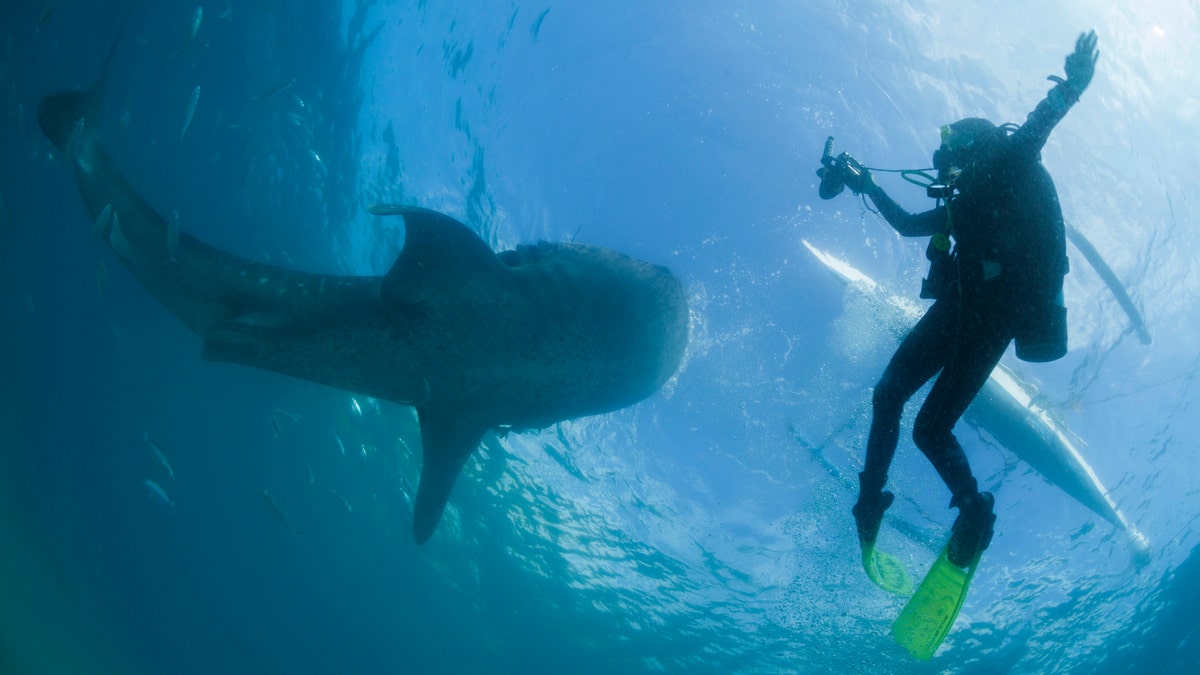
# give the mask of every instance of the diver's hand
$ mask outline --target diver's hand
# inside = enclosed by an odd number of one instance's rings
[[[870,193],[876,188],[871,171],[859,164],[857,172],[851,172],[847,174],[846,183],[847,187],[856,195],[860,195],[864,193]]]
[[[1050,76],[1049,79],[1059,84],[1065,84],[1073,90],[1076,99],[1089,86],[1094,74],[1099,52],[1096,48],[1098,39],[1094,30],[1086,33],[1082,33],[1077,40],[1074,52],[1066,57],[1064,69],[1067,76],[1066,80],[1056,76]]]
[[[1098,39],[1094,30],[1081,34],[1077,40],[1075,51],[1066,57],[1064,69],[1067,75],[1067,82],[1080,93],[1089,85],[1093,77],[1099,52],[1096,48]]]

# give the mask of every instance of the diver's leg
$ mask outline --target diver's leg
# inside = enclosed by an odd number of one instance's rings
[[[875,541],[883,514],[893,499],[892,494],[883,492],[888,470],[897,446],[900,424],[904,405],[918,389],[941,369],[952,349],[957,327],[957,301],[936,301],[899,346],[874,390],[872,421],[868,439],[864,470],[859,474],[860,484],[859,500],[853,509],[861,545],[869,545]]]
[[[931,462],[953,494],[951,506],[961,508],[951,539],[950,560],[961,566],[967,565],[977,550],[985,549],[990,542],[992,527],[995,518],[992,512],[993,500],[990,494],[978,492],[977,482],[971,472],[965,453],[953,433],[953,427],[985,383],[1012,338],[1000,312],[985,306],[962,317],[953,355],[933,386],[914,423],[914,441]]]
[[[970,471],[965,454],[951,430],[982,387],[1002,356],[1010,340],[1001,326],[998,330],[972,330],[964,323],[950,360],[935,382],[915,420],[913,434],[915,443],[931,462],[955,497],[977,491],[977,484]]]
[[[897,446],[903,407],[916,391],[943,368],[952,352],[957,328],[957,301],[940,300],[935,302],[902,342],[893,356],[875,388],[872,396],[873,414],[868,440],[864,471],[866,486],[879,491],[886,482],[887,472]]]

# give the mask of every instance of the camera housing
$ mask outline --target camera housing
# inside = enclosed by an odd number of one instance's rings
[[[818,169],[817,174],[821,179],[819,190],[819,195],[822,199],[829,200],[840,194],[848,184],[861,185],[865,169],[862,164],[845,152],[835,157],[833,153],[834,138],[830,136],[826,140],[821,160],[822,168]]]

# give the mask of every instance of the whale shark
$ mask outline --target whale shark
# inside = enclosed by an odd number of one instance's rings
[[[468,226],[440,212],[409,205],[375,205],[368,210],[375,215],[403,217],[406,239],[397,259],[385,276],[330,276],[257,263],[216,248],[180,230],[178,220],[165,218],[131,185],[105,147],[96,125],[108,64],[94,87],[51,94],[41,102],[38,121],[46,137],[64,154],[96,233],[152,295],[203,340],[203,358],[247,365],[417,408],[422,444],[422,470],[413,507],[413,532],[418,544],[429,539],[440,520],[459,472],[486,432],[495,429],[540,429],[564,420],[610,412],[636,403],[654,394],[678,370],[688,339],[689,310],[682,285],[669,269],[605,248],[579,243],[539,242],[496,253]]]

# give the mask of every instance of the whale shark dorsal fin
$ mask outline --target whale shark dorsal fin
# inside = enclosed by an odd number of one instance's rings
[[[425,208],[400,205],[378,204],[367,208],[374,215],[399,215],[404,218],[406,231],[404,248],[382,282],[380,293],[386,303],[394,305],[412,304],[423,299],[431,289],[454,287],[462,288],[464,279],[490,279],[495,275],[503,275],[505,267],[481,238],[462,223],[447,215]]]
[[[455,481],[467,459],[479,444],[480,440],[489,425],[471,422],[459,415],[427,408],[418,408],[418,415],[421,431],[423,458],[421,476],[413,509],[413,530],[417,544],[422,544],[429,539],[440,521]]]

